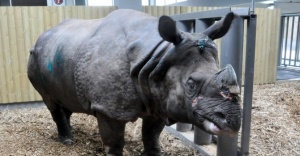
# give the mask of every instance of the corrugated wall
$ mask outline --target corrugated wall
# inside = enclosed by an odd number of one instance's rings
[[[26,74],[29,51],[41,33],[50,28],[56,25],[63,20],[69,18],[80,18],[85,19],[100,18],[105,16],[112,11],[116,9],[115,7],[97,7],[75,6],[67,6],[65,7],[0,7],[0,103],[8,103],[19,102],[36,101],[41,100],[41,98],[31,85]],[[258,9],[255,11],[258,15],[257,28],[256,54],[255,77],[255,83],[271,83],[275,82],[276,78],[277,55],[279,30],[280,10]],[[184,7],[169,6],[165,7],[143,7],[143,11],[154,16],[178,14],[216,9],[211,7]]]
[[[279,46],[280,26],[280,21],[281,13],[279,9],[256,9],[257,19],[256,43],[255,65],[254,84],[273,83],[276,81],[277,69],[278,50]]]

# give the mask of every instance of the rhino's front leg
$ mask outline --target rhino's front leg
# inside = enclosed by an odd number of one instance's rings
[[[97,113],[97,118],[99,129],[100,135],[102,140],[105,147],[105,151],[107,155],[116,156],[122,156],[123,149],[124,145],[124,134],[126,122],[113,119],[99,113]]]
[[[144,154],[148,156],[158,156],[162,155],[159,142],[159,137],[165,125],[161,119],[159,119],[151,117],[146,117],[144,118],[143,119],[142,132],[142,136],[144,147]]]

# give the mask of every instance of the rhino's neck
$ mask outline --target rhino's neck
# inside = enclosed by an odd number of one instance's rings
[[[142,56],[136,58],[135,63],[130,62],[132,63],[131,64],[130,74],[135,86],[138,93],[139,93],[142,100],[145,106],[148,115],[149,114],[156,114],[160,112],[159,107],[156,105],[159,105],[159,100],[156,94],[152,92],[151,93],[151,88],[155,87],[157,86],[151,86],[150,81],[149,83],[150,77],[150,76],[153,71],[157,66],[161,60],[161,59],[169,50],[174,45],[166,41],[161,40],[161,41],[156,44],[151,50],[147,52],[142,51],[138,55]]]

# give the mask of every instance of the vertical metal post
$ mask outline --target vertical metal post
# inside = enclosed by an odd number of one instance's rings
[[[186,132],[192,130],[192,124],[178,122],[176,125],[176,130],[182,132]]]
[[[193,30],[193,21],[177,21],[176,24],[179,29],[186,32],[192,32]],[[180,122],[176,124],[176,130],[179,131],[183,132],[190,131],[192,128],[192,124],[182,123],[181,124]]]
[[[292,18],[292,28],[290,41],[289,56],[289,65],[291,65],[292,59],[292,52],[293,48],[292,47],[293,43],[294,29],[294,21],[295,17],[293,15]]]
[[[281,16],[280,27],[280,33],[279,42],[279,46],[278,50],[279,48],[278,55],[278,65],[279,67],[282,63],[282,58],[283,44],[284,29],[284,16]]]
[[[300,62],[298,61],[300,61],[299,48],[300,32],[299,33],[300,29],[300,16],[298,16],[298,21],[297,26],[298,24],[297,31],[297,38],[296,43],[295,58],[295,66],[300,66]],[[297,62],[299,62],[299,65],[297,65]]]
[[[286,31],[284,32],[286,33],[285,36],[285,44],[284,59],[284,65],[286,66],[287,51],[288,36],[289,28],[288,30],[289,24],[289,17],[286,17],[286,21],[285,28]]]
[[[246,55],[245,79],[244,90],[244,95],[243,116],[242,125],[241,146],[241,155],[245,156],[249,155],[249,151],[250,133],[251,120],[252,104],[253,89],[254,73],[254,69],[255,51],[256,31],[256,15],[251,15],[249,19],[247,21],[247,34]]]
[[[194,143],[198,145],[208,145],[212,143],[212,135],[195,126],[194,127]]]
[[[212,141],[212,135],[206,132],[195,126],[194,127],[194,143],[200,145],[206,145],[211,143]],[[196,18],[195,23],[195,33],[199,33],[203,31],[215,22],[216,21],[212,19],[208,20],[197,20]]]
[[[241,17],[236,17],[232,24],[230,29],[228,33],[222,38],[221,47],[221,53],[220,62],[221,68],[224,68],[227,64],[231,64],[234,69],[236,73],[238,82],[241,87],[242,71],[242,61],[243,47],[244,25],[244,19]],[[217,156],[236,156],[237,154],[237,145],[238,135],[231,137],[227,135],[220,135],[219,137],[218,135],[217,148]]]
[[[255,12],[255,0],[252,0],[252,14],[256,13]]]

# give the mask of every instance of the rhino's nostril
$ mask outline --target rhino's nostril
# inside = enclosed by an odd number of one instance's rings
[[[227,119],[226,118],[226,116],[221,112],[215,112],[215,115],[219,118],[223,120]]]

